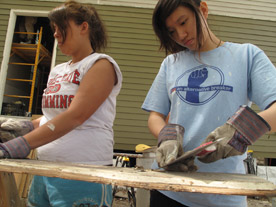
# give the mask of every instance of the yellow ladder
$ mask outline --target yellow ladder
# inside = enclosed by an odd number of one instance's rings
[[[27,63],[10,62],[9,64],[18,65],[29,66],[33,66],[33,72],[32,79],[25,79],[7,78],[7,80],[13,81],[30,82],[31,84],[30,95],[28,96],[14,95],[8,94],[4,94],[4,96],[16,98],[22,98],[29,99],[28,114],[31,114],[34,92],[36,77],[38,66],[38,65],[45,57],[50,58],[50,54],[41,44],[42,34],[42,30],[43,28],[41,26],[39,33],[23,32],[13,32],[16,34],[30,34],[39,35],[37,44],[27,44],[13,43],[11,51],[12,51],[11,55],[9,56],[11,57],[15,54],[24,59]],[[34,63],[29,63],[34,60]]]

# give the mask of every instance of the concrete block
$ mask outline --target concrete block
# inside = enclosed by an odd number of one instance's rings
[[[258,176],[275,184],[276,186],[276,166],[257,166],[257,176]]]

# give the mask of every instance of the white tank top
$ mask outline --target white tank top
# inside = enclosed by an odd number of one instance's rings
[[[67,110],[78,89],[79,84],[86,73],[97,60],[104,58],[110,61],[113,65],[117,75],[118,82],[113,88],[109,96],[91,117],[78,127],[60,138],[37,149],[38,155],[38,159],[43,160],[82,163],[86,163],[100,165],[105,165],[112,164],[113,152],[113,124],[116,113],[116,98],[120,91],[122,84],[122,75],[119,67],[113,58],[105,54],[93,53],[82,60],[74,64],[70,64],[71,61],[55,66],[52,70],[49,75],[47,86],[43,94],[42,105],[43,117],[41,120],[40,125],[41,125],[52,119],[59,114]]]

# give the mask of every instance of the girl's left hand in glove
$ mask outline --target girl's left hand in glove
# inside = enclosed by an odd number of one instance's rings
[[[25,120],[19,120],[15,119],[7,118],[0,117],[0,142],[6,142],[14,138],[19,136],[23,136],[28,133],[34,129],[34,127],[31,121]]]
[[[222,141],[219,141],[216,147],[217,149],[213,152],[204,156],[198,158],[201,162],[208,163],[212,162],[232,156],[241,155],[246,152],[248,145],[252,144],[263,135],[267,132],[270,131],[270,127],[268,123],[261,117],[251,109],[247,106],[241,106],[237,112],[223,125],[219,127],[209,134],[203,143],[205,143],[223,138]]]
[[[13,159],[20,158],[26,158],[29,154],[31,149],[28,143],[24,137],[21,136],[4,143],[0,143],[0,158],[15,158]]]

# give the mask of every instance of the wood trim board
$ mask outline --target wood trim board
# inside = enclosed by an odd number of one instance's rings
[[[181,192],[206,193],[229,195],[265,196],[276,196],[276,186],[271,182],[257,176],[253,175],[214,173],[200,173],[196,172],[190,173],[171,172],[147,170],[138,168],[126,168],[107,166],[101,166],[82,164],[76,164],[60,162],[55,162],[21,159],[0,159],[0,171],[3,172],[26,173],[43,176],[54,177],[58,177],[66,179],[77,180],[122,186],[141,188],[150,190],[151,189],[174,191]]]
[[[0,206],[3,207],[24,207],[23,203],[20,199],[17,189],[13,173],[6,172],[2,172],[1,174],[0,172]]]

